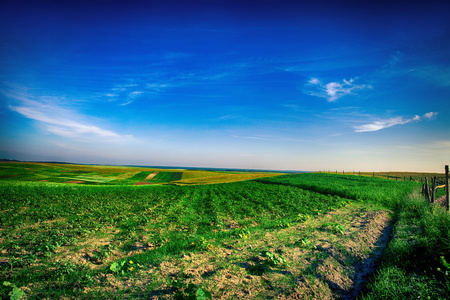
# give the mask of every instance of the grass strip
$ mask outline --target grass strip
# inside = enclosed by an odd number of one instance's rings
[[[398,219],[391,242],[386,250],[380,267],[376,274],[368,284],[366,290],[360,298],[365,300],[378,299],[447,299],[450,294],[450,240],[450,216],[443,207],[436,204],[428,204],[420,194],[413,194],[405,201],[398,203],[399,207]]]

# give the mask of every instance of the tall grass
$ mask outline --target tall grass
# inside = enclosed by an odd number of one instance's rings
[[[361,298],[362,299],[449,299],[450,292],[450,246],[450,216],[443,207],[436,204],[428,204],[420,194],[413,194],[409,199],[398,203],[398,220],[394,231],[394,235],[386,251],[380,268],[369,284],[367,290]]]

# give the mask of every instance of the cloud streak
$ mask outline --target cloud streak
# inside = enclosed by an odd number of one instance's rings
[[[72,138],[111,138],[116,139],[129,138],[132,136],[124,136],[110,130],[102,128],[87,121],[86,120],[87,116],[81,115],[69,109],[62,107],[59,103],[58,98],[44,97],[36,98],[39,100],[34,100],[33,96],[14,94],[9,94],[8,96],[18,102],[20,102],[20,105],[10,105],[9,108],[27,118],[37,121],[43,125],[46,130],[50,133],[60,136]]]
[[[429,120],[435,118],[437,114],[436,112],[430,112],[423,115],[423,117],[416,115],[412,118],[405,119],[402,117],[395,117],[387,119],[380,119],[375,121],[371,123],[360,125],[354,126],[355,132],[372,132],[377,131],[398,125],[403,125],[412,122],[416,121],[420,121],[424,118]]]
[[[354,91],[368,89],[372,88],[372,85],[360,84],[356,84],[354,79],[347,80],[345,79],[341,82],[334,82],[324,83],[317,78],[311,78],[306,85],[312,89],[304,91],[305,94],[318,97],[325,98],[330,102],[333,102],[347,95],[354,94]]]
[[[58,135],[68,136],[72,136],[88,134],[103,137],[119,137],[119,135],[112,131],[103,129],[93,125],[85,124],[63,117],[68,115],[66,110],[59,108],[54,108],[50,111],[46,112],[42,111],[45,106],[25,107],[27,106],[19,106],[15,107],[11,107],[11,109],[30,119],[42,122],[47,125],[47,129],[48,131]],[[57,116],[53,114],[57,112]]]

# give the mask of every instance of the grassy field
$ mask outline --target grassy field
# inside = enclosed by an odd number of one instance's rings
[[[138,183],[188,185],[208,184],[241,181],[246,180],[280,175],[282,173],[268,172],[234,172],[212,171],[174,170],[138,167],[112,166],[90,165],[63,164],[43,163],[27,163],[5,162],[0,164],[0,180],[11,181],[35,181],[65,183],[78,184],[103,185],[133,185]],[[159,173],[150,180],[145,180],[151,173]]]
[[[151,299],[270,299],[274,298],[289,299],[409,299],[414,298],[445,299],[450,289],[450,218],[440,207],[426,203],[417,193],[420,183],[359,176],[308,173],[276,176],[266,173],[236,173],[94,166],[8,163],[0,165],[0,276],[4,284],[0,286],[0,293],[4,299],[23,296],[27,299],[122,299],[126,298]],[[160,172],[149,180],[154,185],[134,185],[156,172]],[[372,276],[379,262],[381,267]]]
[[[346,172],[344,170],[344,174],[351,175],[358,175],[379,178],[402,181],[410,181],[423,182],[427,177],[429,181],[433,177],[441,178],[445,177],[445,173],[429,173],[409,172],[401,171],[379,172],[354,172],[356,171]],[[336,172],[322,172],[328,174],[336,174]],[[342,176],[342,171],[337,173]]]

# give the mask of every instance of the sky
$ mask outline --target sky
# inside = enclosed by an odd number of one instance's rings
[[[0,5],[0,158],[39,161],[61,161],[74,163],[315,171],[397,171],[442,172],[450,159],[450,3],[446,1],[303,1],[242,0],[174,1],[41,1],[1,0]]]

